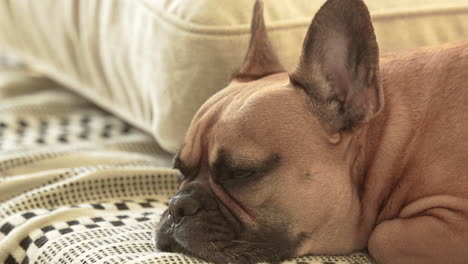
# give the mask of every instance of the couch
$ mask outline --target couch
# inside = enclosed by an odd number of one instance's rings
[[[73,0],[67,1],[45,0],[5,0],[0,3],[0,53],[15,56],[28,66],[19,66],[15,63],[0,67],[0,263],[204,263],[200,260],[177,254],[157,251],[154,245],[154,224],[177,189],[177,172],[171,169],[171,156],[183,143],[183,137],[193,115],[207,98],[225,86],[239,67],[247,50],[253,1],[247,0],[119,0]],[[462,40],[468,37],[468,3],[463,0],[384,0],[368,2],[382,54],[423,46]],[[323,1],[297,0],[293,1],[267,0],[265,6],[266,24],[274,47],[286,69],[293,69],[297,62],[303,37],[314,14]],[[293,259],[284,263],[374,263],[365,251],[345,256],[312,256]]]

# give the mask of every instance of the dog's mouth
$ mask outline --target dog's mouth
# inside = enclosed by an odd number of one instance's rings
[[[171,214],[171,209],[169,208],[165,211],[161,217],[158,229],[157,240],[157,247],[162,250],[183,253],[197,257],[206,258],[204,252],[207,246],[213,248],[218,252],[233,245],[229,245],[230,241],[238,241],[240,235],[246,228],[239,216],[220,199],[215,195],[211,195],[211,199],[216,203],[216,207],[208,209],[207,208],[193,216],[188,217],[184,217],[176,224]],[[229,199],[228,204],[236,206],[236,211],[242,210],[237,204],[226,195],[224,202]]]
[[[157,231],[156,244],[159,249],[164,251],[182,253],[192,256],[199,257],[205,259],[209,258],[209,254],[214,254],[208,249],[212,246],[215,250],[218,244],[226,244],[227,241],[234,240],[236,236],[236,232],[230,225],[226,224],[224,219],[218,214],[211,212],[204,213],[190,218],[184,218],[178,223],[173,222],[167,209],[163,214],[160,221],[160,225]]]
[[[169,210],[164,211],[159,223],[156,234],[156,245],[159,250],[163,251],[180,253],[215,263],[242,263],[247,264],[267,261],[275,262],[292,257],[296,244],[290,241],[283,226],[270,227],[266,225],[262,227],[260,224],[252,225],[253,219],[240,205],[221,189],[217,189],[215,184],[210,198],[216,201],[216,208],[205,209],[193,216],[185,217],[178,223],[174,223]]]
[[[219,225],[216,221],[212,221],[213,217],[207,217],[203,220],[187,219],[182,220],[178,225],[172,225],[167,218],[167,210],[161,219],[162,224],[158,229],[156,235],[156,244],[158,249],[162,251],[179,253],[214,263],[251,264],[263,262],[276,263],[293,256],[295,245],[291,243],[283,233],[276,230],[267,229],[263,232],[258,232],[246,233],[240,236],[234,232],[234,228],[224,225]]]
[[[156,234],[156,245],[159,250],[179,253],[217,263],[249,263],[244,261],[242,262],[230,258],[230,252],[235,246],[238,239],[241,228],[240,224],[236,218],[232,216],[225,217],[224,214],[231,214],[229,210],[221,205],[218,212],[206,212],[190,218],[183,218],[179,223],[175,224],[172,220],[168,209],[164,212],[161,218],[159,227]]]

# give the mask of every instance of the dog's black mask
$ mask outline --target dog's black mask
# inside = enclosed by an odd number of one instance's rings
[[[265,261],[274,262],[290,258],[297,243],[291,242],[285,233],[280,231],[285,229],[272,228],[266,224],[258,230],[250,230],[224,205],[220,202],[207,186],[197,182],[193,182],[184,185],[175,197],[169,201],[169,207],[163,214],[159,223],[156,235],[156,244],[158,249],[162,251],[182,253],[216,263],[256,263]]]

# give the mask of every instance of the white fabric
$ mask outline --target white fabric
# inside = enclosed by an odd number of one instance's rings
[[[164,149],[174,152],[181,146],[185,132],[194,113],[209,96],[225,86],[234,72],[239,68],[247,49],[253,0],[98,0],[72,0],[68,1],[46,0],[1,0],[0,5],[0,48],[18,55],[36,64],[38,68],[94,102],[146,131],[151,132]],[[381,49],[385,52],[463,39],[468,36],[468,2],[464,0],[385,0],[367,2],[371,11]],[[265,14],[272,43],[284,65],[290,70],[296,64],[306,30],[315,12],[324,1],[298,0],[291,1],[267,0]]]

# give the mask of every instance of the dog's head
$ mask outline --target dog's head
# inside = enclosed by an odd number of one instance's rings
[[[328,0],[316,14],[305,39],[299,65],[293,73],[285,72],[272,51],[264,25],[262,1],[256,2],[252,24],[252,37],[246,61],[238,74],[227,87],[209,99],[197,113],[186,136],[185,144],[175,159],[174,166],[181,171],[181,184],[178,194],[170,200],[168,210],[162,215],[157,232],[157,245],[160,250],[185,253],[218,263],[255,263],[261,261],[277,261],[294,256],[308,254],[339,254],[364,248],[366,241],[359,229],[360,219],[359,193],[356,189],[356,175],[361,168],[356,164],[358,144],[353,140],[356,133],[381,110],[383,103],[379,76],[378,47],[368,10],[362,0]]]

